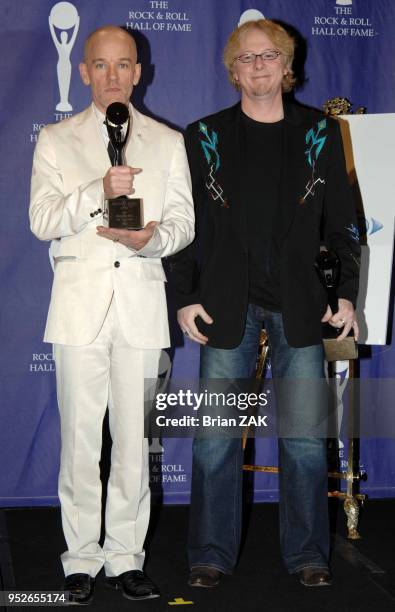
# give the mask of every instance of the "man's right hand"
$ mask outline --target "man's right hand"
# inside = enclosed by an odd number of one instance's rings
[[[123,195],[131,195],[134,191],[133,187],[134,175],[139,173],[143,170],[140,168],[135,168],[128,166],[113,166],[115,167],[110,167],[103,179],[103,185],[105,197],[107,199],[111,199]]]
[[[183,333],[192,340],[200,344],[205,345],[209,338],[200,333],[195,323],[195,318],[199,315],[206,324],[213,324],[213,319],[210,317],[201,304],[192,304],[194,305],[187,306],[178,310],[177,317],[178,322]]]

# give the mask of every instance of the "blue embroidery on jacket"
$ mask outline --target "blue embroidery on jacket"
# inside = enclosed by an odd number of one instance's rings
[[[345,228],[350,234],[351,237],[354,241],[359,242],[359,232],[358,228],[355,224],[351,223],[350,226]]]
[[[317,129],[316,133],[312,127],[306,134],[306,144],[311,143],[309,148],[305,152],[307,156],[308,162],[311,167],[318,158],[327,138],[327,136],[320,133],[326,128],[326,118],[317,123]]]
[[[217,133],[213,129],[210,136],[207,125],[203,122],[199,122],[199,131],[205,136],[207,140],[200,139],[200,142],[202,147],[208,164],[210,164],[212,159],[212,153],[215,157],[215,171],[219,170],[220,164],[220,158],[217,149],[218,141],[218,137]]]
[[[326,119],[323,119],[318,122],[317,121],[316,132],[313,127],[306,132],[305,141],[307,145],[311,144],[305,151],[308,163],[312,169],[311,177],[310,178],[305,186],[305,194],[299,198],[299,203],[303,204],[309,196],[315,196],[315,187],[317,183],[321,184],[325,184],[325,179],[315,176],[315,168],[316,162],[325,144],[327,138],[326,134],[321,133],[326,129],[327,123]]]
[[[216,173],[220,166],[220,157],[217,149],[218,143],[218,135],[213,129],[210,136],[207,124],[200,121],[199,124],[199,133],[203,134],[206,140],[201,138],[200,141],[206,160],[209,166],[209,173],[205,185],[210,196],[215,202],[219,202],[222,207],[228,208],[229,206],[222,187],[218,182],[216,178]]]

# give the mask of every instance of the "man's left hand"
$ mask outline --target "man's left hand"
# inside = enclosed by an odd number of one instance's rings
[[[354,336],[356,341],[358,340],[359,330],[353,305],[348,299],[338,298],[338,311],[333,315],[330,307],[328,304],[327,310],[320,322],[327,322],[334,327],[339,328],[343,327],[342,333],[338,336],[337,341],[343,340],[348,334],[352,327],[354,330]]]
[[[99,236],[106,238],[115,242],[119,242],[128,248],[133,249],[137,251],[143,248],[150,240],[158,223],[154,221],[150,221],[142,230],[133,230],[109,228],[102,226],[97,226],[97,232]]]

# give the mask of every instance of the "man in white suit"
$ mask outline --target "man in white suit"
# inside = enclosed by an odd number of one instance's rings
[[[156,378],[161,347],[169,346],[169,338],[162,258],[185,248],[194,238],[194,221],[189,172],[182,135],[139,113],[130,105],[131,131],[125,150],[126,164],[111,168],[107,152],[108,138],[103,122],[107,106],[115,101],[128,105],[133,88],[139,81],[141,68],[133,38],[119,27],[106,26],[95,31],[86,41],[84,62],[80,64],[81,79],[91,88],[92,105],[83,112],[58,124],[45,127],[41,132],[34,155],[31,191],[30,218],[32,231],[41,240],[51,240],[54,259],[54,280],[44,340],[54,344],[62,443],[59,485],[63,528],[68,549],[61,557],[66,578],[65,588],[72,603],[85,604],[92,600],[94,578],[103,566],[110,585],[121,589],[125,598],[136,599],[159,597],[159,591],[143,571],[145,537],[148,525],[150,506],[147,440],[144,436],[144,378]],[[146,226],[139,231],[109,229],[102,225],[106,199],[132,194],[143,199]],[[106,508],[106,533],[103,548],[99,544],[101,517],[101,488],[99,470],[102,424],[107,405],[113,442]]]

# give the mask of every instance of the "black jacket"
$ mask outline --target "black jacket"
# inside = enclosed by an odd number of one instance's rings
[[[280,238],[280,271],[281,307],[286,337],[290,346],[301,347],[319,343],[321,339],[320,320],[327,308],[326,294],[314,269],[314,262],[322,242],[340,258],[341,264],[338,296],[350,300],[355,305],[357,294],[360,250],[355,212],[346,172],[340,129],[337,122],[311,109],[286,102],[285,110],[283,154],[284,158],[277,232]],[[198,317],[197,326],[209,339],[209,345],[218,348],[233,348],[240,343],[244,329],[248,299],[248,251],[245,209],[240,184],[241,153],[240,138],[240,103],[232,107],[192,123],[186,130],[186,145],[192,178],[193,193],[196,210],[196,239],[190,246],[170,258],[169,279],[175,287],[177,308],[200,302],[215,321],[208,326]],[[262,191],[265,184],[265,169],[262,167]]]

